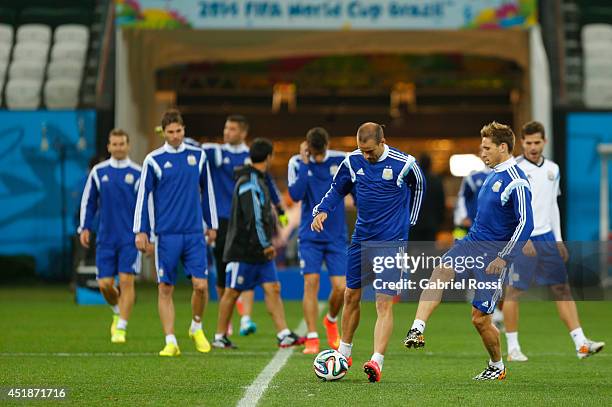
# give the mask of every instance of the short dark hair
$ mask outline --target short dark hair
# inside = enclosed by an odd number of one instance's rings
[[[113,136],[121,136],[126,138],[126,142],[129,143],[129,136],[127,132],[126,133],[123,129],[117,128],[115,128],[111,130],[108,137],[110,143],[110,137]]]
[[[324,128],[320,127],[314,127],[307,132],[306,138],[309,149],[315,152],[322,152],[326,149],[329,142],[329,134]]]
[[[383,131],[384,126],[377,123],[369,122],[361,125],[358,130],[357,135],[359,142],[366,142],[371,139],[375,140],[377,144],[381,143],[384,136],[384,129]]]
[[[250,147],[249,153],[250,157],[252,163],[260,163],[264,161],[272,154],[273,150],[273,145],[271,141],[265,138],[256,138],[252,143]]]
[[[498,146],[503,143],[506,143],[510,154],[513,150],[515,140],[515,136],[512,130],[509,126],[493,121],[482,128],[480,132],[481,138],[491,138],[492,142]]]
[[[179,110],[177,109],[170,109],[165,112],[164,113],[161,120],[161,124],[162,130],[166,130],[164,129],[169,125],[173,123],[177,123],[182,126],[184,125],[183,119]]]
[[[239,124],[243,131],[248,132],[249,130],[249,122],[247,118],[245,116],[237,114],[232,114],[232,115],[227,116],[226,121],[233,122],[235,122]]]
[[[523,138],[524,139],[526,135],[531,135],[539,133],[541,133],[542,137],[545,138],[545,130],[543,124],[537,121],[531,121],[527,123],[521,128],[521,138]]]

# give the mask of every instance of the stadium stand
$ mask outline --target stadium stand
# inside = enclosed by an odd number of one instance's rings
[[[62,109],[78,107],[90,43],[92,26],[95,22],[96,6],[105,3],[99,0],[58,0],[50,8],[47,0],[3,0],[0,9],[0,107],[6,107],[10,109],[36,109],[40,107],[52,109]],[[45,102],[44,106],[40,106],[41,99]]]

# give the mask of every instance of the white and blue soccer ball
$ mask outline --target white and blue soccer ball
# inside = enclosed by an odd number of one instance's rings
[[[315,358],[313,364],[314,371],[316,376],[324,381],[333,381],[338,380],[344,377],[348,370],[348,360],[338,351],[332,349],[328,350],[325,350],[319,353]]]

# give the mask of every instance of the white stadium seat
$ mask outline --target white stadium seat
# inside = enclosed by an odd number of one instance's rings
[[[86,55],[87,47],[86,45],[70,42],[64,43],[55,43],[52,48],[51,55],[51,60],[63,60],[84,61]]]
[[[28,60],[41,60],[46,62],[49,49],[49,45],[44,43],[32,42],[20,42],[15,45],[13,53],[13,60],[19,60],[23,59]]]
[[[46,66],[44,61],[36,60],[32,61],[23,59],[21,60],[13,60],[10,65],[9,70],[9,79],[31,79],[41,81],[43,80]]]
[[[56,78],[71,79],[80,81],[82,77],[83,69],[83,64],[81,61],[63,60],[54,60],[49,63],[47,70],[47,77],[51,79],[52,78]]]
[[[587,44],[595,42],[612,42],[612,25],[608,24],[588,24],[583,26],[581,34],[583,44]]]
[[[0,60],[7,61],[10,59],[11,50],[12,48],[12,44],[2,43],[0,41]]]
[[[13,40],[13,27],[9,25],[5,24],[0,24],[0,43],[8,44],[12,44]]]
[[[4,60],[0,59],[0,80],[3,80],[8,69],[8,60]]]
[[[89,39],[89,30],[87,26],[78,24],[65,24],[57,27],[54,33],[54,43],[71,42],[78,43],[87,46]]]
[[[26,24],[18,27],[16,36],[18,43],[23,42],[39,42],[49,44],[51,41],[51,29],[49,26],[41,24]]]
[[[44,92],[44,98],[45,104],[48,109],[75,109],[78,105],[80,81],[59,78],[57,79],[50,79],[46,82]]]
[[[7,108],[14,110],[33,110],[38,108],[40,104],[40,93],[42,85],[41,81],[30,80],[26,79],[13,79],[8,81],[5,91],[5,97]]]

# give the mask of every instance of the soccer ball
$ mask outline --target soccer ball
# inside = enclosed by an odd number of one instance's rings
[[[324,381],[331,381],[338,380],[344,377],[348,370],[348,362],[345,356],[343,356],[339,351],[329,349],[331,350],[325,350],[319,353],[315,358],[313,364],[314,371],[316,376]]]

